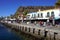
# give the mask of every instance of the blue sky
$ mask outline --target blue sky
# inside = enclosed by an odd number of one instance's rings
[[[18,7],[23,6],[54,6],[54,5],[56,1],[57,0],[0,0],[0,16],[9,16],[10,14],[14,14],[18,8]]]

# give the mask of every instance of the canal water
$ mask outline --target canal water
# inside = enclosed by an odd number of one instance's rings
[[[12,31],[11,30],[11,29],[5,27],[4,25],[0,24],[0,40],[24,40],[20,37],[21,36],[16,34]]]

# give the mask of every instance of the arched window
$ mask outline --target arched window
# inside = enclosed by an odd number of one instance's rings
[[[39,13],[38,16],[39,18]]]
[[[41,17],[43,17],[43,13],[41,13]]]
[[[33,19],[33,15],[32,13],[32,17]]]
[[[50,17],[50,13],[48,11],[47,13],[47,17]]]
[[[27,15],[27,18],[30,18],[30,15]]]
[[[34,19],[36,16],[36,14],[34,14]]]
[[[52,16],[54,16],[54,12],[52,10],[51,15]]]

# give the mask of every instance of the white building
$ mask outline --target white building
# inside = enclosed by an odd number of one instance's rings
[[[54,16],[54,19],[59,19],[60,17],[60,9],[56,8],[58,9],[52,9],[40,11],[42,10],[40,10],[37,12],[28,13],[27,15],[27,19],[31,20],[30,19],[32,20],[35,19],[48,19],[52,18],[53,19],[52,17]]]
[[[7,18],[2,19],[4,20],[4,22],[8,23],[15,22],[16,19],[14,17],[13,19],[9,18],[5,17]]]
[[[27,19],[29,20],[32,19],[30,20],[36,19],[37,15],[36,16],[37,12],[32,12],[27,14]]]

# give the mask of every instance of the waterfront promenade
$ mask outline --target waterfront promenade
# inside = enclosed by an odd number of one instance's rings
[[[51,39],[52,40],[52,39],[56,40],[60,40],[60,27],[50,26],[46,26],[44,27],[43,25],[43,27],[39,25],[30,24],[22,23],[18,24],[20,23],[3,23],[9,26],[11,26],[11,28],[14,28],[22,31],[28,34],[30,34],[38,38],[42,37],[42,36],[50,38],[49,40]]]

